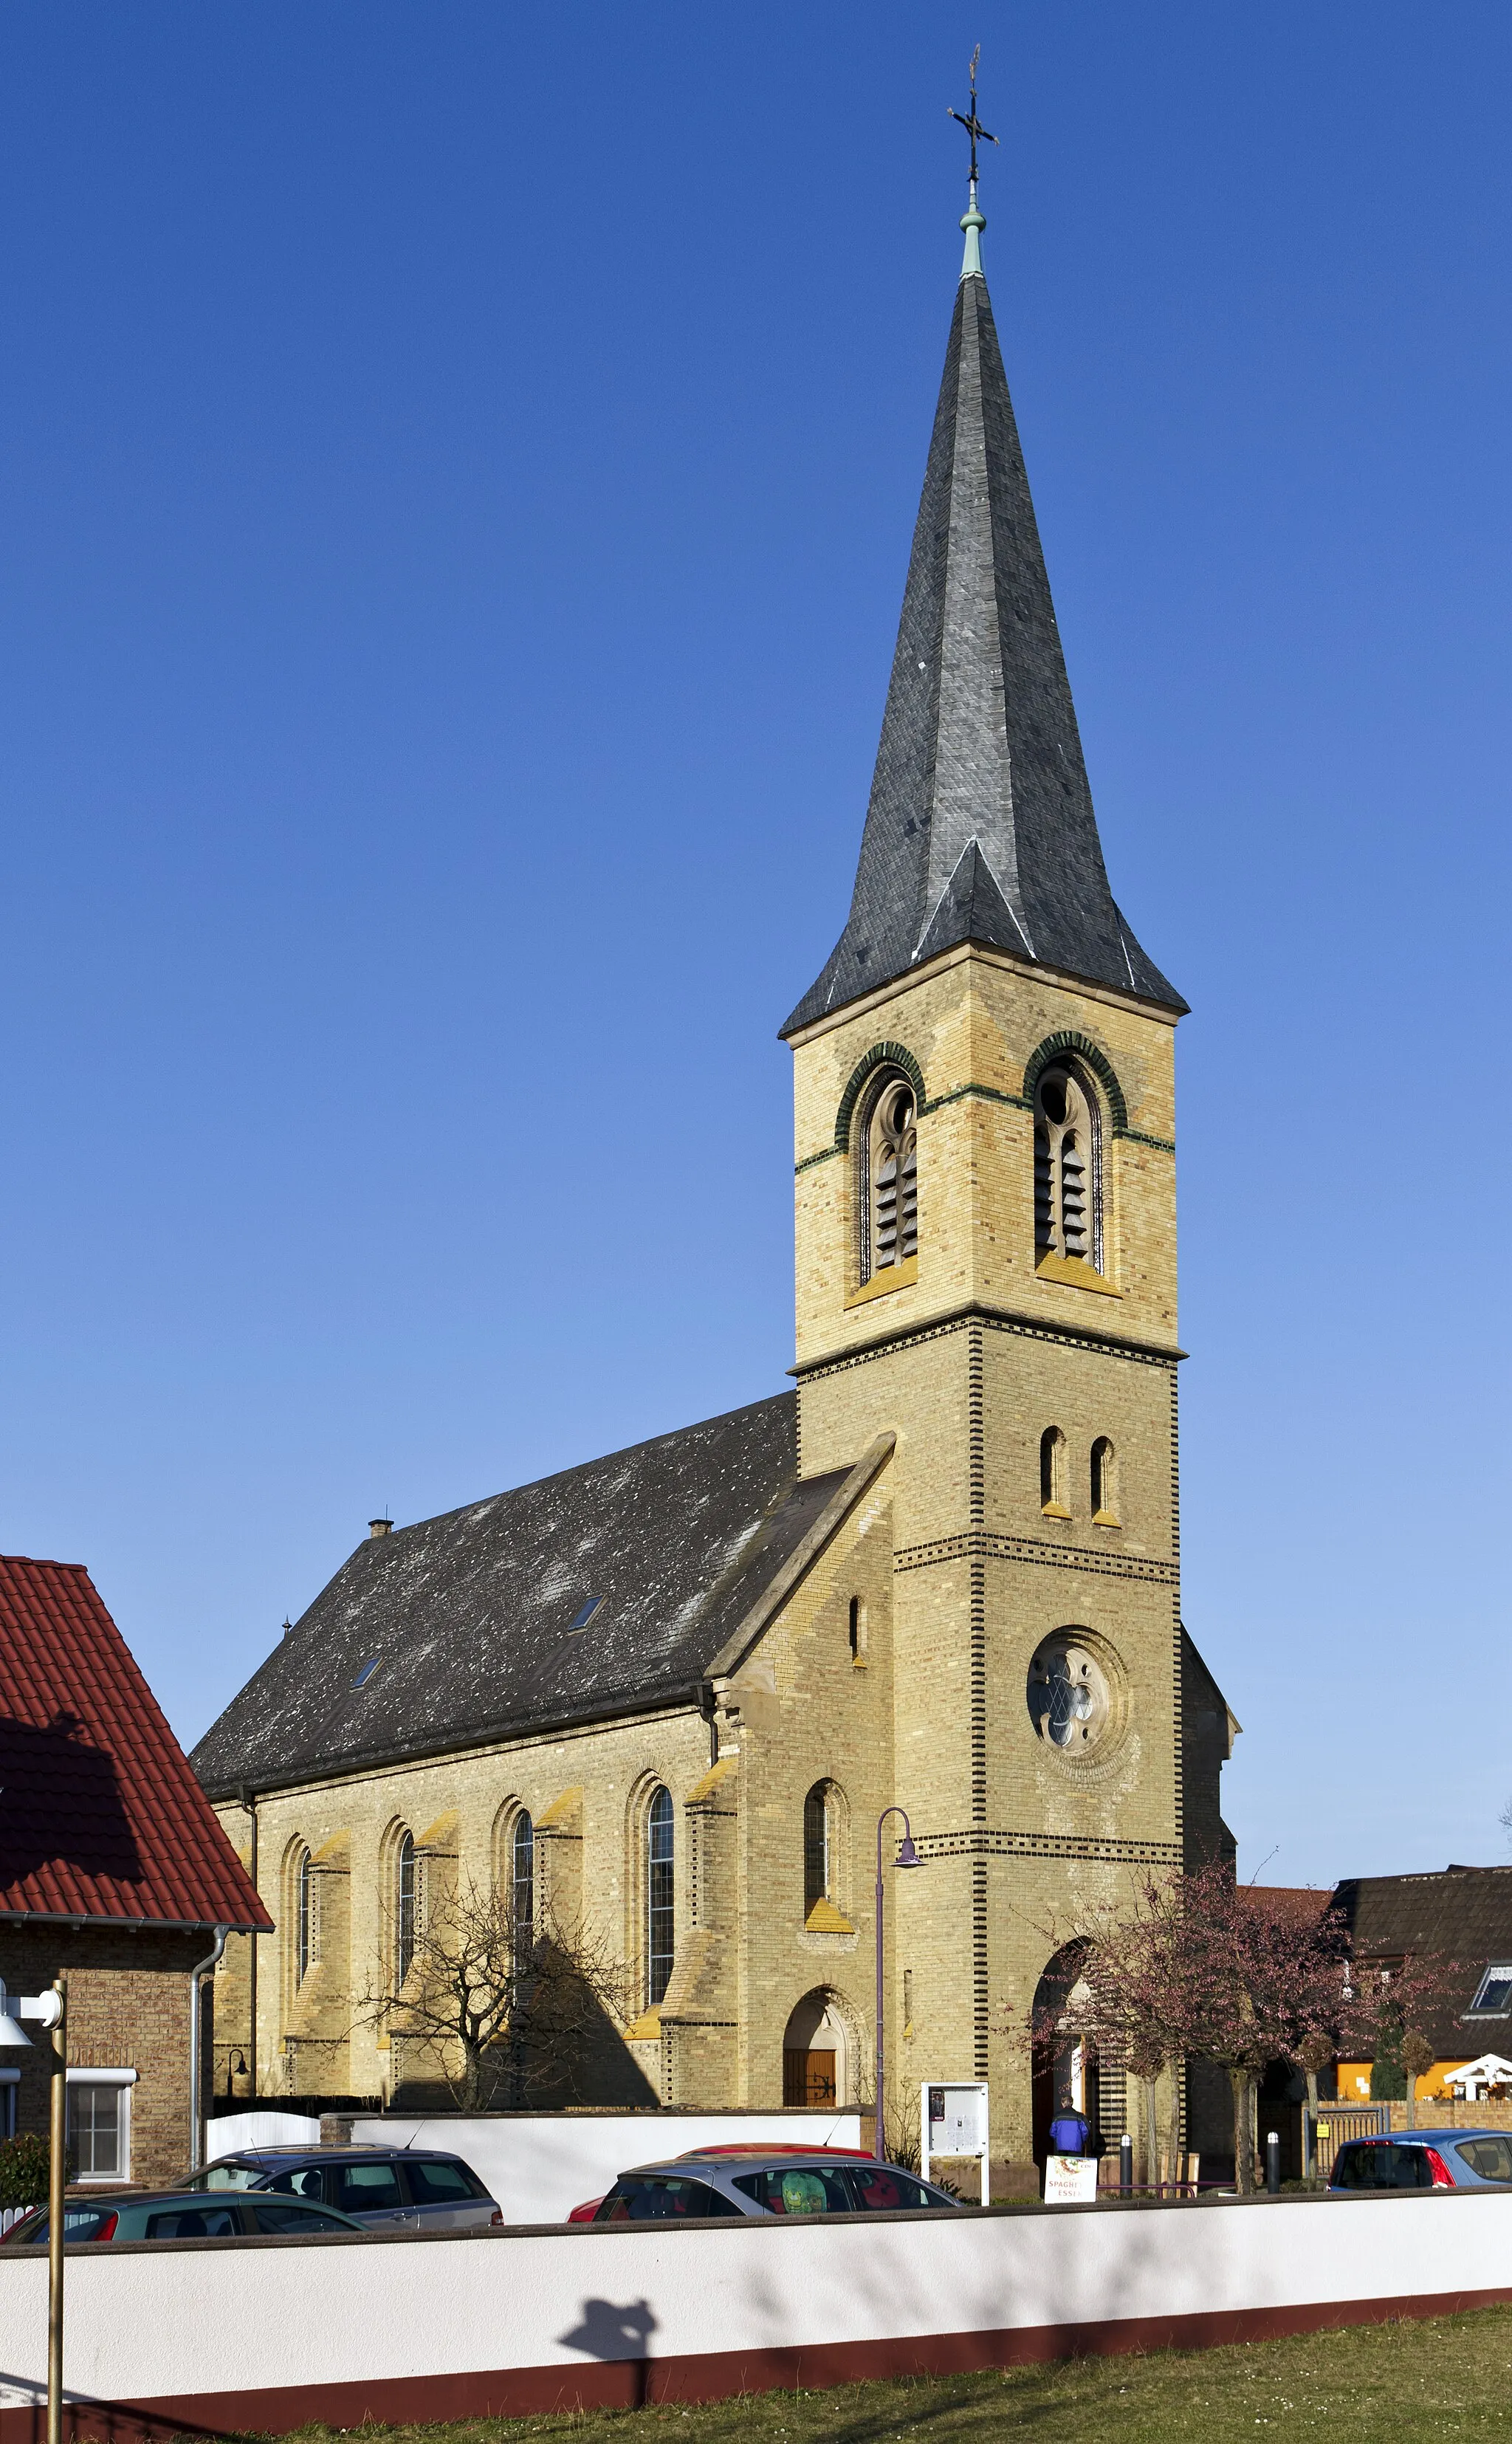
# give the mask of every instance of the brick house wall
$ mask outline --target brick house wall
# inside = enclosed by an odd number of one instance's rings
[[[0,1923],[0,1973],[10,1995],[38,1993],[63,1972],[68,1979],[68,2058],[70,2069],[136,2070],[129,2104],[129,2156],[124,2176],[134,2185],[165,2186],[181,2178],[191,2163],[190,2075],[190,1972],[210,1951],[213,1938],[210,1930],[160,1931]],[[33,2049],[8,2052],[3,2066],[17,2068],[16,2129],[46,2135],[49,2111],[49,2041],[46,2030],[28,2026]],[[202,2083],[207,2080],[212,2046],[211,1979],[202,1980]]]

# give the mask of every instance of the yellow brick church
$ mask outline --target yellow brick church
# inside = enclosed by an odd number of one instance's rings
[[[401,2015],[359,2014],[353,1998],[403,1986],[436,1893],[503,1892],[520,1928],[573,1933],[622,1966],[622,2008],[595,2054],[589,2101],[714,2105],[873,2100],[875,1867],[881,1811],[905,1809],[923,1867],[893,1868],[902,1820],[887,1820],[884,1988],[888,2126],[905,2127],[922,2079],[990,2081],[994,2157],[1023,2165],[1042,2147],[1049,2087],[1016,2041],[1062,1930],[1146,1866],[1159,1871],[1229,1845],[1217,1787],[1235,1725],[1180,1621],[1173,1031],[1186,1005],[1141,949],[1111,896],[1017,430],[981,266],[975,188],[851,911],[835,953],[784,1027],[795,1062],[796,1390],[362,1543],[201,1742],[194,1761],[278,1926],[252,1962],[235,1938],[216,1995],[217,2081],[223,2092],[393,2099],[422,2079]],[[1088,2106],[1116,2134],[1127,2103],[1112,2072]]]

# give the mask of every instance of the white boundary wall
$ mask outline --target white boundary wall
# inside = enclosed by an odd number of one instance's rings
[[[1430,2194],[1158,2208],[1118,2207],[719,2225],[586,2227],[490,2234],[77,2250],[68,2259],[66,2379],[70,2397],[102,2405],[91,2427],[120,2436],[181,2423],[209,2434],[358,2420],[493,2415],[660,2398],[715,2398],[770,2385],[997,2364],[1065,2354],[1222,2341],[1512,2299],[1512,2194]],[[45,2375],[46,2265],[31,2256],[0,2262],[0,2444],[33,2435]]]
[[[393,2113],[353,2120],[353,2143],[438,2148],[460,2156],[484,2180],[510,2224],[562,2222],[576,2206],[602,2195],[622,2171],[713,2143],[788,2144],[862,2148],[860,2114],[839,2109],[834,2115],[745,2111],[734,2113],[561,2114],[416,2118]]]

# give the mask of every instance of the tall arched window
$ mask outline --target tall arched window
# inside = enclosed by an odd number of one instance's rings
[[[1116,1455],[1115,1446],[1108,1436],[1099,1436],[1093,1444],[1091,1453],[1091,1495],[1094,1523],[1101,1525],[1118,1525]]]
[[[1097,1101],[1067,1064],[1046,1069],[1035,1093],[1035,1228],[1037,1255],[1078,1259],[1102,1271],[1101,1163],[1099,1120]]]
[[[821,1782],[809,1790],[804,1803],[804,1908],[805,1916],[821,1901],[834,1898],[835,1869],[834,1813],[829,1787]]]
[[[1065,1500],[1064,1464],[1065,1453],[1065,1438],[1060,1427],[1050,1426],[1043,1431],[1040,1445],[1041,1502],[1042,1511],[1051,1516],[1069,1518],[1071,1514]]]
[[[872,1101],[869,1118],[858,1140],[857,1210],[860,1223],[859,1275],[862,1284],[917,1253],[917,1176],[916,1110],[913,1090],[904,1078],[887,1077]]]
[[[396,1861],[395,1962],[396,1986],[402,1987],[408,1976],[414,1958],[418,1930],[418,1868],[413,1836],[405,1830],[398,1844]]]
[[[511,1884],[511,1931],[516,1968],[526,1965],[533,1951],[535,1920],[534,1857],[534,1826],[529,1813],[521,1808],[514,1820],[510,1839]]]
[[[313,1882],[310,1853],[305,1846],[301,1850],[295,1879],[296,1955],[296,1983],[303,1984],[310,1967],[313,1955]]]
[[[653,2008],[663,2000],[672,1975],[674,1951],[673,1845],[673,1809],[669,1790],[660,1786],[652,1797],[646,1819],[647,1862],[647,1978],[648,2005]]]

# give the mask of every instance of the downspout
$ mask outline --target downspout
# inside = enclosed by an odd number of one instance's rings
[[[215,1927],[212,1950],[190,1971],[190,2171],[198,2171],[202,2155],[201,2040],[200,1979],[206,1972],[213,1970],[223,1956],[230,1929],[225,1923]]]

